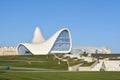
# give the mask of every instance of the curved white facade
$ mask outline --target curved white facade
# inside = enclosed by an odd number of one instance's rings
[[[37,27],[35,31],[32,43],[21,43],[17,46],[17,50],[19,54],[29,54],[38,55],[42,55],[54,53],[70,53],[72,48],[72,41],[70,31],[66,28],[64,28],[56,32],[50,39],[46,40],[44,38],[39,28]]]
[[[36,27],[33,38],[32,43],[41,43],[45,41],[45,40],[42,34],[40,29],[37,27]]]

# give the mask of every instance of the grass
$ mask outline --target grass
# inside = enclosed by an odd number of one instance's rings
[[[0,80],[120,80],[120,72],[2,72],[4,73],[0,73]]]
[[[90,62],[84,63],[80,66],[85,67],[90,66],[96,62],[94,61],[95,62]]]
[[[79,64],[80,64],[84,61],[82,60],[75,60],[77,61],[72,60],[74,61],[69,61],[69,66],[73,66]]]
[[[14,58],[15,59],[11,61],[10,59],[9,61],[10,56],[0,56],[0,66],[6,66],[15,67],[19,67],[34,68],[42,68],[46,69],[61,70],[67,70],[67,63],[65,62],[61,62],[61,64],[58,64],[58,60],[53,60],[53,56],[51,55],[46,55],[48,56],[44,55],[38,56],[30,55],[26,55],[28,56],[13,56]],[[28,62],[29,61],[33,64],[28,64]]]
[[[0,56],[0,80],[120,80],[120,72],[71,72],[67,71],[67,66],[66,62],[61,62],[61,64],[58,64],[58,60],[56,59],[54,60],[52,55],[46,55],[48,56],[42,55],[44,56],[38,56],[28,55],[26,56],[14,56],[13,55],[14,59],[13,61],[9,60],[9,56]],[[35,68],[40,69],[44,68],[42,69],[52,69],[50,70],[31,70],[33,69],[26,70],[24,68]],[[76,62],[71,62],[71,65],[77,64],[80,62],[78,61]],[[10,70],[5,70],[5,66],[10,66]],[[12,67],[18,67],[16,68],[25,67],[23,68],[21,69],[16,69]],[[31,61],[32,63],[33,64],[28,64],[28,61]],[[90,63],[89,65],[93,64],[94,63]],[[84,64],[87,65],[89,64]]]

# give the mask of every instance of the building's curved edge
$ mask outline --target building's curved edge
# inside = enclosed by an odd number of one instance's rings
[[[25,46],[23,47],[25,48],[31,53],[28,53],[33,55],[33,53],[29,50],[28,46],[25,45],[29,43],[20,43],[17,47],[16,49],[18,50],[16,50],[18,54],[19,53],[20,55],[24,55],[24,54],[20,54],[19,51],[19,47],[21,46]]]
[[[21,43],[17,46],[17,51],[18,53],[18,49],[20,45],[20,44],[24,45],[29,51],[30,49],[30,52],[34,55],[45,55],[49,53],[55,42],[57,38],[60,34],[62,31],[67,30],[69,34],[70,42],[70,47],[68,51],[56,51],[56,53],[69,53],[71,51],[72,47],[72,41],[70,31],[66,28],[64,28],[60,30],[55,33],[51,38],[47,40],[42,43],[38,44],[37,42],[37,44],[33,43]]]
[[[51,53],[70,53],[72,48],[72,40],[71,35],[69,29],[65,28],[63,28],[57,32],[55,33],[57,34],[55,34],[49,39],[53,40],[51,38],[55,37],[54,36],[54,35],[59,34],[59,35],[57,35],[53,44],[51,45],[53,46],[55,42],[58,37],[60,34],[61,33],[65,30],[69,31],[68,32],[68,33],[70,40],[70,47],[68,51],[55,51]],[[51,46],[51,48],[52,48],[52,47]]]

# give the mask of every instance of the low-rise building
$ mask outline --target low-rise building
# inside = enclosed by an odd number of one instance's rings
[[[1,46],[0,49],[0,56],[13,55],[18,55],[16,51],[16,47],[14,46]]]

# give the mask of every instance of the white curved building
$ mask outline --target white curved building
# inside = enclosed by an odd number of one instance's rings
[[[17,47],[17,52],[22,55],[23,54],[28,54],[39,55],[43,55],[55,53],[70,53],[72,48],[72,41],[70,31],[66,28],[64,28],[56,32],[50,39],[46,40],[45,39],[42,34],[39,28],[37,27],[35,31],[34,36],[32,42],[33,43],[20,43]]]

